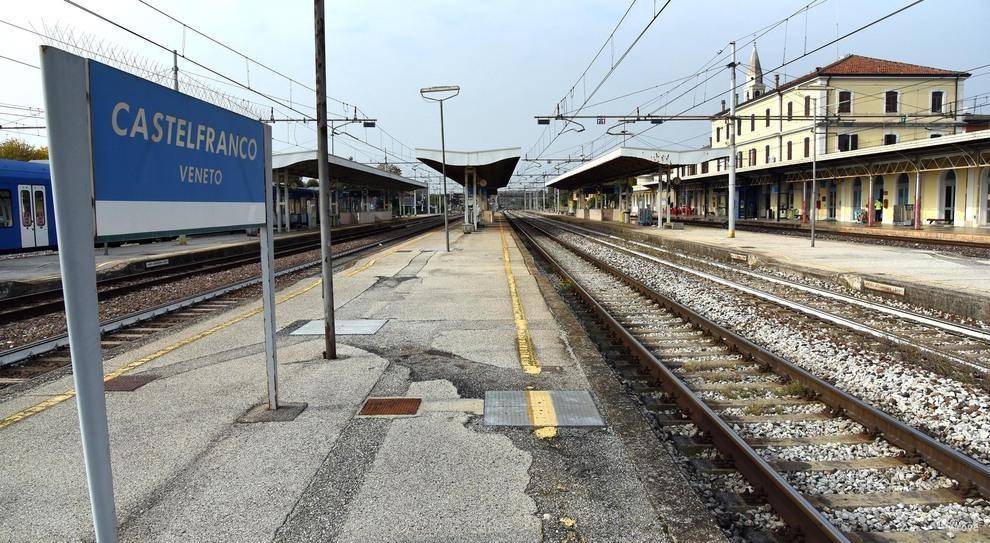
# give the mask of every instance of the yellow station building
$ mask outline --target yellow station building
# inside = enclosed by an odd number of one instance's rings
[[[913,225],[916,201],[920,206],[920,222],[970,227],[990,225],[990,131],[972,131],[961,100],[968,73],[853,55],[781,84],[778,77],[772,89],[765,85],[757,51],[754,46],[737,99],[735,127],[731,127],[728,108],[724,108],[711,123],[711,150],[728,149],[731,128],[736,129],[738,219],[801,220],[810,207],[819,221],[854,222]],[[677,205],[695,215],[727,217],[729,155],[693,165],[679,167],[674,173]],[[812,162],[817,166],[818,194],[811,198]]]

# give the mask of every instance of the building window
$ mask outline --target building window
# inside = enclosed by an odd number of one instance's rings
[[[803,141],[804,147],[804,157],[806,158],[810,156],[810,139],[806,136]]]
[[[737,153],[736,160],[736,167],[741,167],[743,163],[743,154],[741,151]]]
[[[749,150],[749,166],[754,166],[756,165],[757,157],[757,153],[755,148]]]
[[[885,96],[885,113],[898,113],[898,103],[899,95],[897,91],[886,91]]]
[[[771,123],[770,114],[770,110],[768,107],[765,111],[765,125],[766,127],[770,127]]]
[[[11,190],[0,190],[0,228],[9,228],[13,226],[13,208]]]
[[[751,132],[755,131],[755,114],[751,114],[750,117],[750,128]]]
[[[736,122],[736,135],[741,135],[742,133],[742,119],[737,117]]]
[[[786,148],[786,154],[787,160],[792,160],[792,142],[788,140]]]
[[[721,127],[716,127],[716,142],[720,142],[721,138]]]
[[[701,172],[703,174],[705,174],[709,172],[709,164],[707,161],[702,163]]]
[[[851,91],[839,91],[838,96],[838,113],[851,113]]]
[[[769,164],[770,162],[770,146],[766,144],[765,149],[765,163]]]
[[[839,151],[849,151],[858,149],[858,134],[839,134],[837,138],[838,139],[837,146]]]
[[[806,117],[810,117],[811,115],[811,97],[809,96],[805,96],[804,99],[804,116]]]
[[[884,134],[883,143],[885,145],[889,145],[896,144],[897,142],[897,135],[895,134]]]
[[[943,91],[933,91],[931,94],[931,112],[936,113],[942,113],[943,109],[943,99],[944,95]]]
[[[787,107],[787,121],[791,121],[793,117],[793,104],[792,102],[788,102]]]

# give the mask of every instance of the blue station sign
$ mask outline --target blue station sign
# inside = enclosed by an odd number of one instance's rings
[[[153,234],[169,235],[257,226],[265,223],[266,154],[269,148],[264,125],[260,122],[94,61],[89,60],[88,71],[97,241],[121,240]]]

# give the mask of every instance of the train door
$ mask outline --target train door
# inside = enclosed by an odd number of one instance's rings
[[[42,247],[50,245],[47,218],[47,196],[45,187],[38,185],[18,185],[18,203],[20,215],[21,246],[25,248]]]

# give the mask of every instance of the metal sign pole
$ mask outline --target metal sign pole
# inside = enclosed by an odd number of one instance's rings
[[[268,398],[269,410],[277,410],[278,404],[277,361],[275,339],[276,322],[275,311],[275,291],[273,240],[273,209],[272,194],[271,190],[265,190],[265,222],[260,231],[261,269],[263,290],[262,295],[264,314],[264,324]],[[265,140],[265,189],[271,187],[272,176],[271,163],[271,127],[265,124],[264,128]]]
[[[84,59],[42,45],[41,60],[51,160],[52,189],[56,220],[63,293],[84,459],[96,541],[100,543],[116,543],[117,531],[103,373],[94,251],[93,168],[88,100],[87,96],[88,82],[87,65]]]

